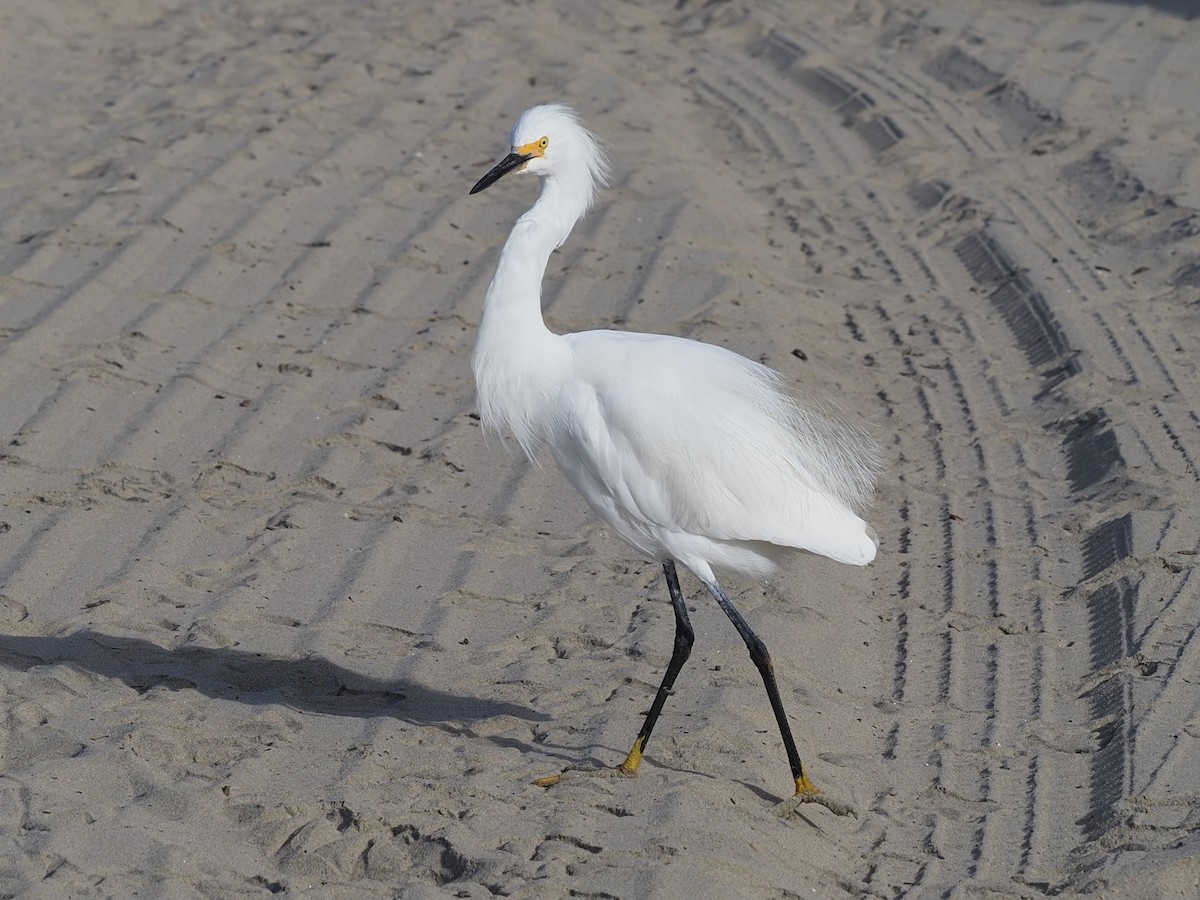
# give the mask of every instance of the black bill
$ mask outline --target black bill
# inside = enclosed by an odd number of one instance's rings
[[[469,193],[474,194],[489,187],[502,177],[527,162],[530,156],[514,153],[508,155],[482,177],[471,189]]]

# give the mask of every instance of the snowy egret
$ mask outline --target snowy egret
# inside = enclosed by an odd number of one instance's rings
[[[761,578],[772,575],[785,556],[802,550],[860,567],[873,561],[879,544],[874,530],[856,513],[870,498],[881,465],[879,447],[864,429],[792,395],[775,371],[723,348],[673,336],[600,330],[558,335],[547,329],[541,311],[541,281],[551,253],[564,242],[606,181],[609,169],[604,149],[568,107],[545,104],[525,111],[511,133],[511,152],[476,183],[469,193],[481,192],[510,172],[528,172],[542,177],[540,198],[515,224],[502,250],[487,293],[472,359],[482,423],[490,429],[510,431],[531,460],[542,448],[550,451],[563,473],[602,520],[640,553],[662,564],[676,621],[673,655],[639,734],[617,773],[635,776],[654,725],[694,642],[674,562],[679,562],[700,579],[738,631],[763,679],[796,784],[792,804],[810,800],[843,811],[816,790],[802,766],[781,700],[768,651],[715,579],[713,565]],[[563,776],[552,776],[537,782],[549,786]]]

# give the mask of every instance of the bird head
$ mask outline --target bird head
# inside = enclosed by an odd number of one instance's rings
[[[563,105],[551,104],[532,107],[522,114],[512,131],[510,138],[511,152],[479,180],[470,190],[471,194],[485,190],[509,172],[525,172],[564,182],[568,186],[583,192],[586,198],[585,207],[589,205],[596,189],[607,182],[609,167],[606,155],[600,143],[579,121],[574,111]]]

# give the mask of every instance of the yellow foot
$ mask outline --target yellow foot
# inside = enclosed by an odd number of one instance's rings
[[[776,807],[776,814],[783,818],[789,818],[793,815],[798,813],[802,804],[809,803],[815,803],[825,807],[837,815],[851,815],[857,817],[857,811],[848,804],[830,797],[820,792],[804,774],[796,780],[796,792],[793,796]]]
[[[559,774],[536,779],[533,784],[543,787],[550,787],[557,784],[566,779],[580,776],[623,777],[635,777],[642,758],[642,749],[644,745],[645,739],[639,736],[622,764],[613,768],[583,769],[576,767],[569,767]]]
[[[636,777],[636,771],[627,769],[623,764],[619,766],[591,769],[569,767],[561,773],[536,779],[531,783],[543,787],[551,787],[563,781],[583,777]]]

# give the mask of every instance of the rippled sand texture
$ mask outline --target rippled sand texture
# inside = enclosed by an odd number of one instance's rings
[[[1200,522],[1200,162],[1200,24],[1172,3],[699,2],[515,4],[214,0],[12,1],[0,7],[0,439],[0,894],[36,897],[660,897],[1019,896],[1107,888],[1111,897],[1195,896],[1200,870],[1200,597],[1194,572]],[[552,467],[538,469],[479,432],[468,360],[485,288],[506,229],[537,192],[527,178],[467,197],[523,108],[547,100],[570,102],[611,145],[616,183],[550,265],[544,301],[556,330],[614,327],[689,335],[765,360],[805,390],[875,419],[890,462],[872,519],[884,541],[879,562],[865,572],[810,558],[768,586],[728,578],[731,595],[771,648],[802,753],[819,785],[858,806],[857,819],[806,809],[808,821],[771,815],[791,784],[765,694],[735,631],[689,578],[698,641],[636,779],[575,779],[547,791],[530,783],[575,761],[615,765],[627,750],[669,657],[673,620],[658,566],[639,560],[594,521]]]

